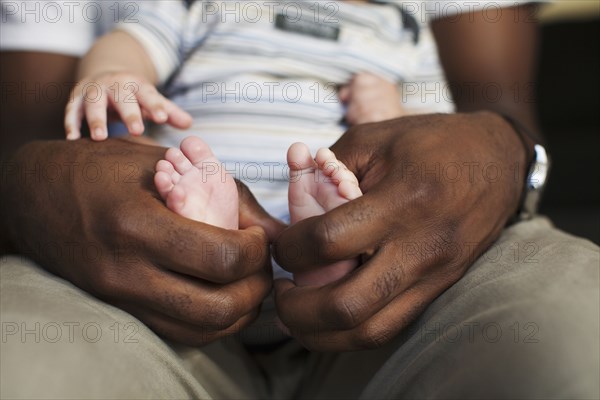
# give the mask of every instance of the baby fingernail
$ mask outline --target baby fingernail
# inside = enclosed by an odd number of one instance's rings
[[[94,135],[96,139],[100,139],[104,138],[105,134],[104,130],[101,128],[96,128],[94,131]]]
[[[143,130],[143,126],[138,122],[133,122],[131,126],[131,131],[135,133],[141,133]]]

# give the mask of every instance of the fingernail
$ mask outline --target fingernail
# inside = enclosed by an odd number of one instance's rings
[[[102,139],[106,136],[104,130],[101,128],[96,128],[94,131],[94,138],[97,139]]]
[[[143,125],[138,122],[134,122],[133,124],[132,122],[131,129],[132,133],[142,133],[144,128],[143,129]]]

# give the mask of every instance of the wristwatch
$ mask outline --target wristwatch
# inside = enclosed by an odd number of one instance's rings
[[[551,162],[548,154],[544,146],[538,143],[534,145],[532,160],[526,177],[525,186],[522,195],[519,209],[517,213],[511,220],[512,223],[516,222],[529,220],[537,215],[539,204],[548,178]],[[513,128],[521,140],[525,148],[529,148],[532,142],[536,136],[531,134],[523,125],[511,117],[503,113],[499,113]]]
[[[539,144],[534,145],[534,156],[527,176],[521,206],[516,220],[524,221],[532,219],[537,213],[540,200],[548,177],[550,166],[550,160],[545,148]]]

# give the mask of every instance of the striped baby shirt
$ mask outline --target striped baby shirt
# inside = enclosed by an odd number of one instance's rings
[[[194,117],[193,128],[184,132],[165,126],[152,128],[152,136],[166,146],[177,146],[187,135],[197,135],[209,144],[228,171],[247,184],[264,207],[277,218],[287,219],[287,178],[286,151],[293,142],[305,142],[313,151],[333,144],[347,128],[344,122],[345,110],[337,95],[338,86],[349,82],[353,75],[360,72],[370,72],[396,83],[410,82],[417,88],[430,83],[429,92],[444,80],[431,35],[422,21],[412,21],[420,24],[419,41],[415,44],[415,32],[403,27],[403,17],[396,4],[376,4],[365,2],[294,0],[244,1],[195,1],[188,8],[184,1],[157,1],[141,3],[136,23],[121,23],[118,28],[135,37],[147,50],[155,65],[163,92]],[[426,108],[430,111],[451,111],[451,99],[430,97],[424,103],[415,92],[406,101],[408,108]]]

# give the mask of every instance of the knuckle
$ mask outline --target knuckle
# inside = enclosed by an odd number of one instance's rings
[[[439,199],[445,194],[444,185],[439,180],[435,179],[422,179],[419,183],[415,189],[415,199],[419,202],[425,204],[430,204],[432,200]]]
[[[144,79],[137,79],[137,83],[139,84],[140,90],[142,90],[148,95],[160,94],[160,93],[154,84]]]
[[[131,123],[139,121],[141,119],[141,115],[139,111],[139,108],[135,109],[133,109],[126,114],[123,118],[126,123]]]
[[[87,88],[83,94],[82,92],[82,97],[83,103],[89,106],[101,103],[102,100],[104,100],[109,92],[107,88],[103,85],[97,86],[92,85]]]
[[[316,251],[317,254],[326,259],[329,260],[334,258],[335,240],[335,234],[333,231],[332,224],[325,219],[321,219],[316,225],[314,231],[314,236]]]
[[[115,72],[115,73],[107,75],[106,80],[111,83],[114,83],[115,81],[120,82],[126,82],[135,79],[134,75],[130,73],[126,72]]]
[[[406,203],[406,207],[414,211],[423,220],[433,221],[438,219],[440,211],[446,209],[448,199],[445,198],[445,189],[443,183],[435,180],[426,179],[419,177],[413,177],[407,182],[410,189],[411,195],[405,199]]]
[[[456,220],[448,218],[438,222],[437,235],[440,239],[442,241],[446,243],[454,243],[457,239],[459,235],[459,224]]]
[[[153,84],[145,81],[139,81],[139,90],[138,94],[144,98],[150,101],[154,104],[154,103],[158,104],[165,98],[158,90]]]
[[[120,291],[119,278],[114,268],[108,265],[105,264],[97,266],[90,277],[89,284],[92,290],[97,294],[101,296],[116,296]]]
[[[235,249],[235,251],[229,250],[224,250],[221,258],[222,262],[218,267],[219,270],[217,275],[221,276],[221,283],[227,283],[236,281],[244,277],[245,271],[241,262],[240,261],[240,254],[239,249]]]
[[[460,252],[460,244],[457,242],[458,238],[458,222],[451,220],[443,220],[435,224],[433,230],[430,234],[427,243],[427,250],[424,255],[425,259],[424,262],[430,265],[438,265],[450,263]]]
[[[382,300],[389,299],[397,294],[406,282],[404,268],[400,265],[391,265],[388,269],[372,281],[372,291],[376,298]]]
[[[140,99],[147,104],[146,106],[150,111],[154,112],[161,111],[165,108],[165,104],[161,100],[161,99],[152,94],[146,94],[141,96],[140,95]]]
[[[104,236],[108,238],[112,238],[115,242],[114,244],[116,247],[120,243],[135,243],[140,237],[140,229],[139,227],[140,221],[136,221],[136,217],[132,217],[131,209],[127,205],[123,204],[116,207],[112,213],[112,217],[108,223],[103,225],[107,231]]]
[[[357,300],[355,296],[347,296],[340,295],[333,297],[329,303],[330,305],[326,317],[337,327],[341,329],[351,329],[357,326],[361,322],[364,311],[364,307],[361,302]]]
[[[226,295],[215,295],[208,303],[210,306],[199,315],[198,317],[204,320],[212,327],[216,330],[223,330],[233,325],[238,319],[239,312],[237,303],[233,297]]]
[[[359,330],[354,341],[357,348],[364,349],[373,349],[380,348],[391,340],[395,335],[395,333],[385,326],[380,323],[372,323],[366,322]]]
[[[86,118],[94,120],[102,120],[105,118],[107,107],[99,101],[91,101],[86,101],[85,108]]]

